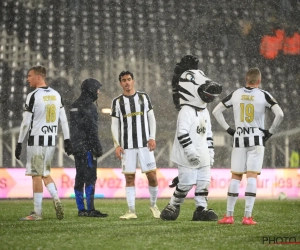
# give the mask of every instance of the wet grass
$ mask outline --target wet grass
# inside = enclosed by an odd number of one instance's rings
[[[300,200],[257,200],[254,209],[254,218],[259,224],[255,226],[245,226],[241,225],[244,208],[244,200],[239,200],[236,206],[235,219],[235,225],[219,225],[215,222],[191,222],[195,202],[191,199],[187,199],[181,208],[181,213],[177,221],[163,221],[159,219],[154,219],[149,209],[149,201],[145,199],[137,199],[136,204],[138,220],[122,221],[118,217],[127,211],[126,199],[97,199],[96,208],[110,215],[106,218],[96,218],[78,217],[74,199],[63,200],[65,211],[65,219],[60,221],[56,219],[52,201],[48,199],[43,201],[43,221],[19,221],[20,217],[27,215],[33,208],[32,200],[0,200],[0,249],[127,249],[169,249],[173,250],[204,249],[266,249],[299,249],[299,244],[288,244],[272,245],[268,243],[275,243],[269,240],[276,239],[277,242],[286,241],[294,241],[293,236],[300,243]],[[209,207],[213,208],[221,218],[226,208],[226,200],[209,200]],[[168,202],[168,199],[158,199],[158,208],[163,209]]]

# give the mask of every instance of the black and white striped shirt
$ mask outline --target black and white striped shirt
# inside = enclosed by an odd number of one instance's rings
[[[257,88],[242,87],[234,91],[222,100],[222,102],[226,108],[233,107],[235,126],[236,131],[234,137],[233,147],[248,147],[253,146],[264,145],[263,139],[264,133],[259,129],[265,129],[265,112],[266,108],[270,109],[273,105],[277,104],[276,100],[272,97],[270,93],[261,89]]]
[[[149,128],[149,123],[147,113],[152,109],[152,105],[149,97],[146,93],[137,91],[134,95],[130,96],[121,95],[113,99],[112,103],[111,112],[111,116],[119,119],[121,132],[121,146],[125,149],[130,149],[135,148],[146,147],[148,142],[150,133]]]
[[[58,123],[60,114],[60,110],[63,106],[60,94],[52,88],[48,87],[42,87],[35,90],[28,94],[25,105],[25,111],[32,113],[32,117],[29,129],[28,146],[55,146],[57,142]]]

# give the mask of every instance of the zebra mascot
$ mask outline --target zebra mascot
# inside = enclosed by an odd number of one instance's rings
[[[181,58],[181,62],[176,65],[172,81],[173,93],[173,100],[175,107],[179,112],[177,120],[177,127],[171,155],[171,159],[178,167],[178,177],[174,178],[173,183],[169,186],[176,188],[168,204],[161,213],[160,219],[165,220],[176,220],[180,212],[180,206],[191,189],[196,185],[194,198],[196,207],[192,220],[197,221],[214,221],[219,218],[212,209],[207,209],[207,202],[208,190],[211,178],[210,169],[214,161],[214,152],[210,116],[207,108],[207,104],[213,101],[222,91],[222,86],[208,78],[202,71],[198,69],[198,59],[190,55]]]

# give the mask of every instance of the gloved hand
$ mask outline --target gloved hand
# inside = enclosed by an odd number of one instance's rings
[[[68,154],[66,155],[70,155],[73,154],[73,150],[72,145],[70,139],[65,139],[64,142],[64,146],[65,152]]]
[[[179,180],[178,176],[176,177],[172,180],[172,184],[169,185],[170,188],[172,188],[176,186],[177,186],[178,182],[179,184]]]
[[[98,144],[94,144],[92,151],[94,156],[97,157],[97,158],[102,156],[103,155],[102,146],[100,142]]]
[[[212,167],[214,163],[214,158],[211,157],[210,160],[210,166]]]
[[[15,155],[16,159],[20,160],[20,156],[22,149],[22,143],[17,143],[15,151]]]
[[[94,152],[93,155],[98,158],[99,156],[100,158],[103,154],[103,152],[101,151],[97,151],[99,152]]]
[[[263,141],[266,142],[273,134],[268,131],[270,130],[267,130],[259,128],[264,134]]]
[[[196,156],[197,157],[189,158],[188,159],[189,163],[192,165],[196,166],[200,164],[200,157]]]
[[[236,130],[229,127],[227,130],[226,130],[229,135],[234,136],[235,132],[236,132]]]

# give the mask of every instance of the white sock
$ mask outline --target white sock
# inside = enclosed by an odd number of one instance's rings
[[[43,193],[34,193],[33,195],[34,207],[34,211],[37,215],[41,216],[42,214],[42,205]]]
[[[57,191],[56,187],[54,183],[51,183],[46,186],[46,187],[48,190],[50,194],[54,200],[59,200],[58,192]]]
[[[240,183],[240,181],[235,179],[231,179],[230,184],[228,189],[227,202],[227,216],[233,216],[234,210],[235,205],[238,198],[239,189]]]
[[[129,187],[126,187],[126,198],[129,209],[129,211],[135,213],[135,187],[133,186]]]
[[[257,186],[257,182],[256,178],[250,177],[251,178],[247,178],[247,184],[245,192],[245,211],[244,216],[248,218],[252,216],[252,212],[254,205],[256,197]]]
[[[150,200],[150,206],[152,207],[156,205],[157,198],[158,194],[158,186],[155,187],[149,186]]]

